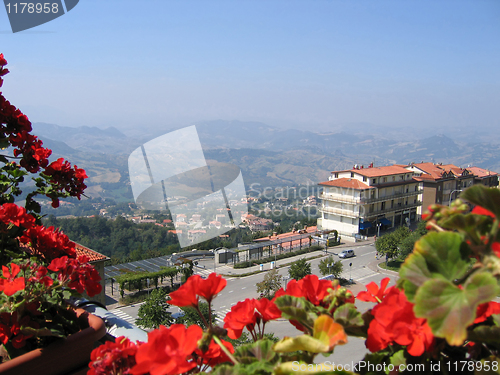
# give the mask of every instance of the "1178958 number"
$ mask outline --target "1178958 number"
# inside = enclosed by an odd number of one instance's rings
[[[448,371],[462,371],[460,372],[469,371],[481,371],[483,370],[488,371],[492,370],[496,372],[499,368],[499,365],[497,361],[482,361],[484,362],[476,361],[470,361],[462,360],[464,361],[447,362]]]
[[[13,3],[6,3],[7,13],[43,13],[59,13],[59,3],[21,3],[15,2]]]

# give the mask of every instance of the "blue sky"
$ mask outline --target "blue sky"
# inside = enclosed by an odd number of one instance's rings
[[[196,121],[219,119],[260,121],[277,126],[306,127],[325,130],[341,125],[363,122],[394,128],[484,127],[498,130],[500,114],[500,2],[496,0],[415,0],[284,1],[274,0],[228,1],[80,0],[79,4],[67,14],[47,24],[16,34],[11,33],[6,12],[0,8],[0,51],[5,54],[11,71],[2,88],[5,96],[29,115],[32,120],[71,126],[114,126],[124,129],[141,126],[186,126]]]

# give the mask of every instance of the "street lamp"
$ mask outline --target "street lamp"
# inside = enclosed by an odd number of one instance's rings
[[[331,271],[331,267],[333,267],[333,263],[331,263],[327,264],[327,265],[330,276],[332,274]]]
[[[377,228],[377,236],[379,239],[380,235],[380,228],[382,224],[382,223],[379,222],[376,224]]]
[[[453,190],[450,194],[449,202],[449,206],[451,206],[452,196],[454,192],[462,192],[462,190],[458,189],[457,190]]]
[[[352,263],[351,261],[349,265],[350,267],[350,284],[352,284]]]

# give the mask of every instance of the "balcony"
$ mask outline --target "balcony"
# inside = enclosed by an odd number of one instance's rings
[[[371,212],[365,212],[365,214],[360,217],[367,218],[376,217],[380,215],[398,211],[405,210],[409,210],[413,208],[415,208],[422,205],[422,202],[418,201],[415,203],[413,203],[397,205],[391,208],[386,208],[382,210],[375,210]]]
[[[347,203],[356,204],[360,204],[361,202],[360,198],[346,195],[330,194],[321,193],[319,196],[319,199],[324,200],[326,200],[336,202]]]
[[[319,211],[323,213],[327,213],[339,215],[345,217],[356,218],[360,216],[358,212],[356,211],[340,209],[341,208],[327,207],[326,207],[322,205],[320,206],[319,207]]]
[[[381,202],[386,201],[418,195],[423,193],[423,189],[419,189],[416,191],[414,191],[399,193],[382,197],[371,198],[367,197],[360,197],[344,196],[331,194],[327,194],[321,193],[319,196],[320,199],[335,202],[357,204],[368,204]]]

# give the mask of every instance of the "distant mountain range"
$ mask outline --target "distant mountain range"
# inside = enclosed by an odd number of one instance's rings
[[[398,133],[393,139],[387,128],[382,134],[380,127],[376,128],[366,124],[346,128],[339,132],[320,133],[313,130],[283,129],[257,122],[227,121],[218,120],[196,123],[197,129],[207,159],[231,163],[240,166],[247,186],[257,183],[263,186],[286,186],[302,184],[313,184],[326,180],[332,170],[349,169],[355,164],[367,165],[372,162],[378,165],[426,161],[452,163],[461,166],[474,165],[500,172],[500,149],[498,144],[480,142],[474,137],[468,142],[463,140],[463,134],[455,140],[446,135],[433,135],[418,139],[409,131],[407,140]],[[143,136],[129,136],[115,128],[80,127],[76,128],[44,123],[34,123],[32,131],[43,140],[45,145],[53,150],[53,157],[64,157],[86,170],[89,177],[87,195],[106,197],[122,200],[132,200],[128,176],[128,156],[133,150],[149,140],[173,130],[168,128],[161,133],[158,129],[148,130],[145,126]]]

